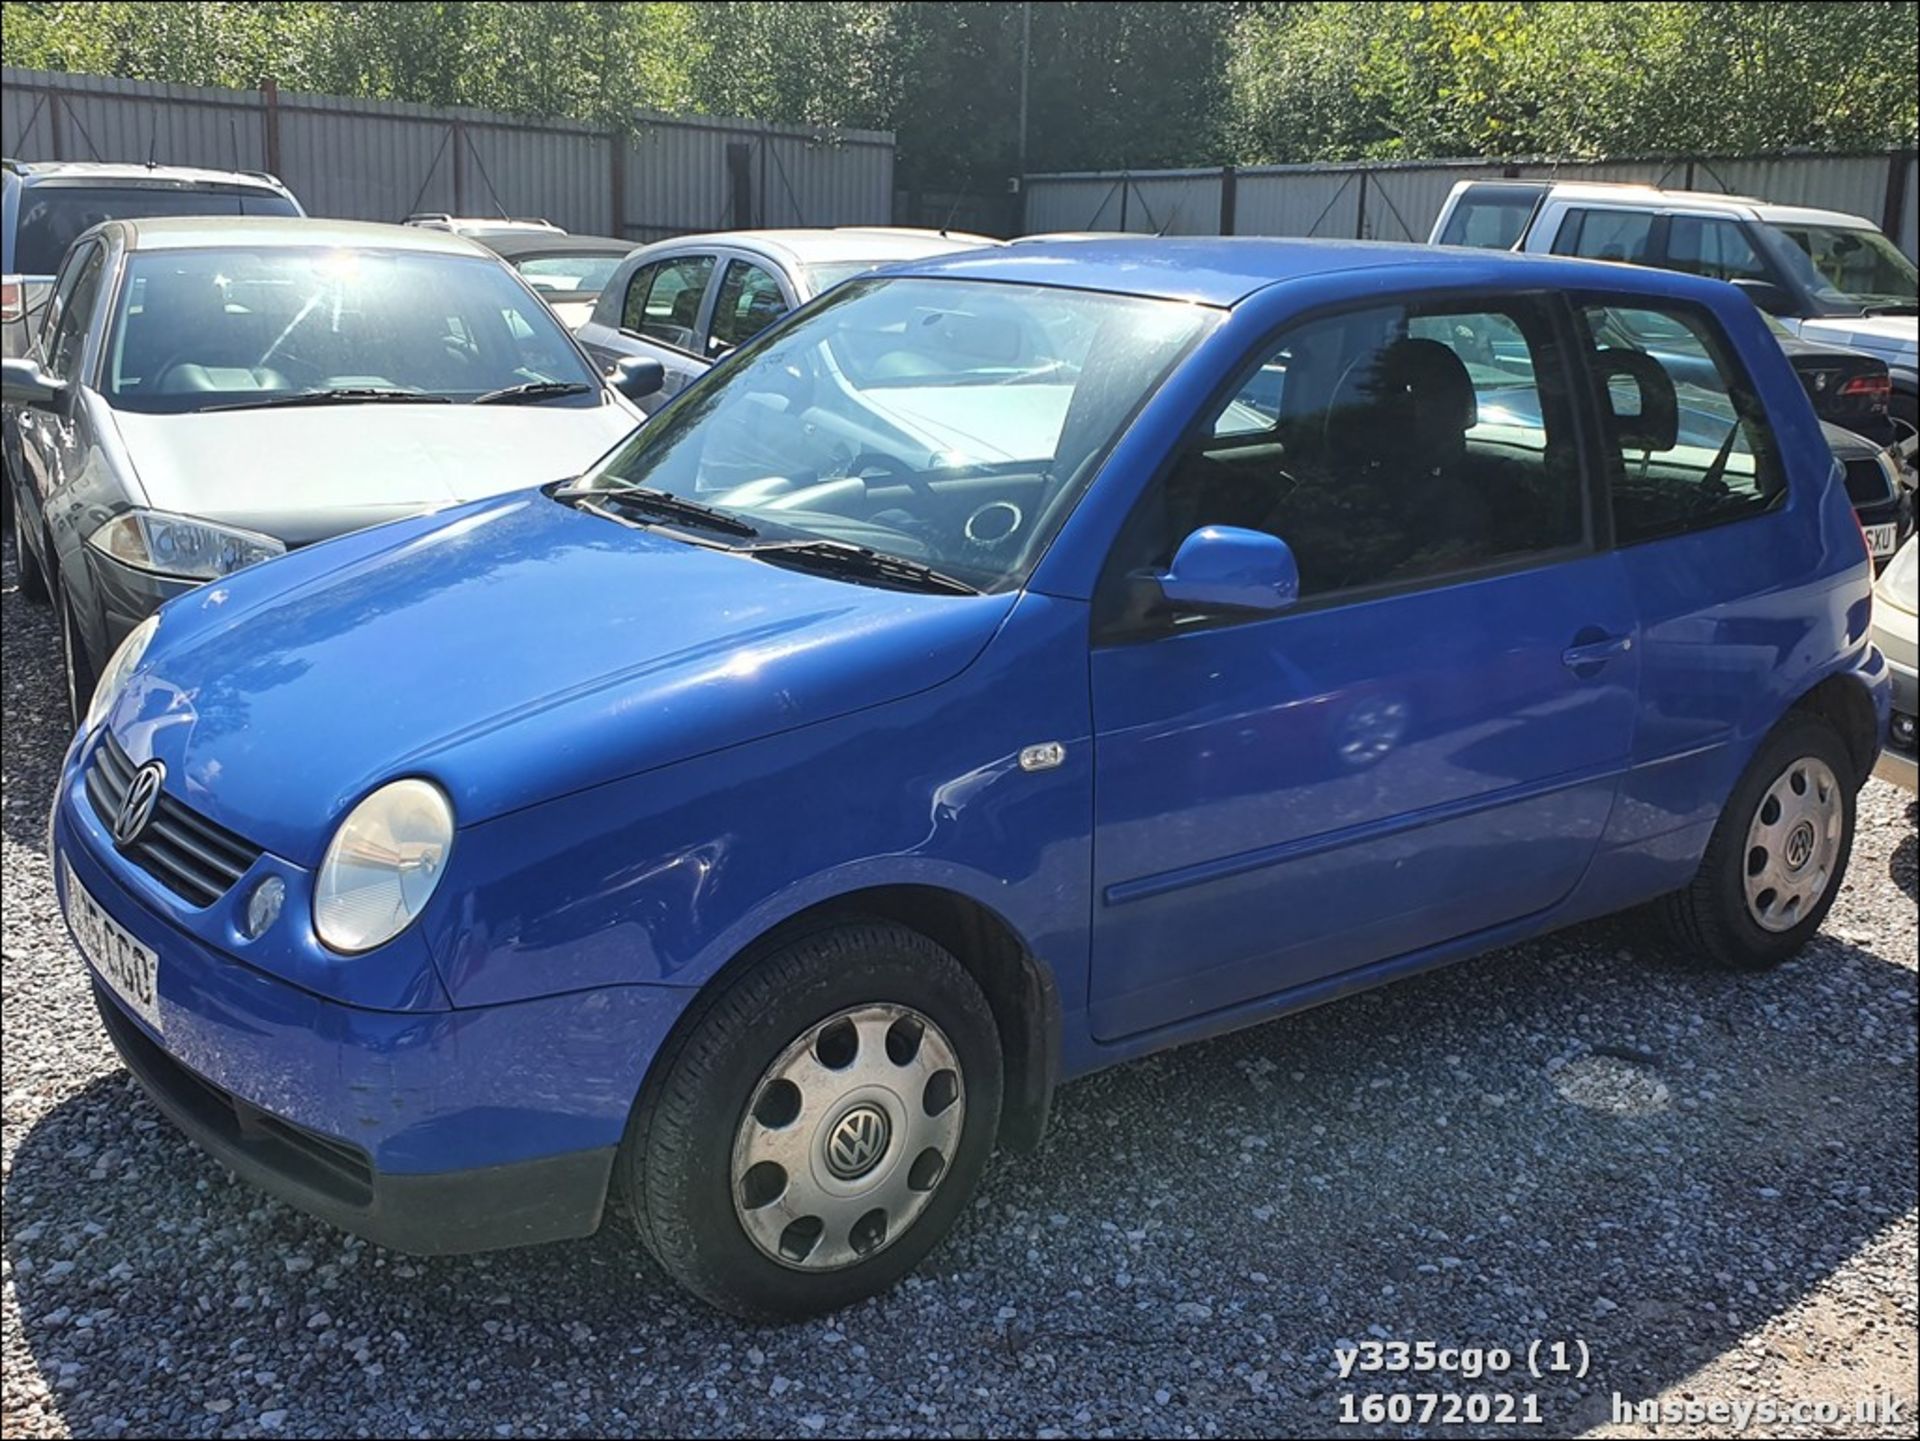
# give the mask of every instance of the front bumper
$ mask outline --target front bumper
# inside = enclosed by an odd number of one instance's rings
[[[156,1029],[119,1003],[96,973],[93,984],[107,1032],[131,1072],[170,1119],[242,1178],[341,1228],[396,1249],[425,1254],[475,1251],[590,1234],[601,1218],[614,1156],[646,1068],[691,992],[664,986],[617,986],[495,1006],[435,1011],[377,1011],[331,1001],[224,954],[153,913],[119,877],[129,864],[98,843],[98,828],[67,784],[53,826],[56,884],[64,914],[71,905],[69,882],[75,879],[111,918],[159,956]]]
[[[1910,791],[1920,790],[1920,748],[1916,747],[1916,717],[1920,715],[1920,678],[1913,669],[1890,661],[1889,668],[1893,683],[1892,713],[1888,736],[1874,771],[1876,776]]]

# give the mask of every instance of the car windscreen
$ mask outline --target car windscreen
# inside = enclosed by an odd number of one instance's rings
[[[115,305],[99,389],[116,408],[149,412],[194,411],[339,390],[396,392],[466,402],[505,388],[545,382],[581,384],[582,392],[553,403],[598,405],[602,388],[552,313],[518,283],[500,261],[461,255],[329,248],[224,248],[139,252],[130,257]]]
[[[529,283],[542,294],[563,300],[579,300],[593,298],[601,292],[624,258],[624,252],[617,253],[545,254],[514,260],[513,265]]]
[[[987,591],[1021,582],[1115,440],[1182,353],[1218,321],[1219,312],[1195,305],[1037,286],[913,277],[854,281],[740,349],[696,384],[587,478],[594,488],[648,487],[730,512],[766,536],[809,537],[852,544],[928,566]]]
[[[172,188],[146,185],[102,186],[47,183],[23,187],[15,244],[14,273],[51,276],[74,239],[92,226],[109,220],[164,216],[221,216],[256,215],[297,217],[301,212],[288,198],[270,190]]]
[[[1917,299],[1916,266],[1883,233],[1873,229],[1807,224],[1777,224],[1773,227],[1793,243],[1779,248],[1785,261],[1819,301],[1852,309],[1914,308]]]

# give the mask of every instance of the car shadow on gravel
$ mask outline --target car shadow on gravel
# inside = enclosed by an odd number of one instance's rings
[[[46,804],[50,798],[53,774],[65,745],[66,721],[64,698],[58,686],[59,665],[49,607],[29,602],[17,592],[16,537],[8,530],[0,550],[0,590],[4,590],[5,624],[0,629],[0,711],[7,732],[4,750],[4,776],[0,778],[0,825],[9,840],[40,853],[45,851]]]
[[[1896,886],[1911,900],[1920,899],[1920,838],[1916,834],[1916,827],[1920,825],[1920,803],[1908,804],[1905,813],[1906,833],[1898,843],[1889,861],[1889,875]]]
[[[1230,1418],[1239,1434],[1332,1432],[1338,1391],[1324,1353],[1367,1332],[1519,1350],[1536,1338],[1586,1342],[1594,1355],[1594,1383],[1507,1381],[1494,1389],[1537,1391],[1555,1430],[1604,1421],[1604,1392],[1653,1396],[1789,1308],[1913,1206],[1916,1100],[1909,1043],[1915,976],[1867,950],[1823,935],[1804,958],[1765,977],[1731,977],[1637,964],[1612,926],[1573,931],[1302,1015],[1123,1066],[1065,1088],[1042,1152],[996,1158],[978,1204],[916,1282],[823,1324],[748,1328],[688,1301],[642,1258],[618,1215],[585,1241],[471,1258],[412,1259],[360,1244],[237,1183],[165,1123],[121,1072],[57,1103],[18,1140],[5,1188],[4,1242],[27,1342],[53,1387],[79,1376],[112,1389],[66,1420],[79,1433],[111,1415],[217,1431],[275,1409],[274,1425],[322,1429],[359,1417],[388,1396],[434,1427],[474,1433],[523,1415],[532,1395],[581,1377],[596,1400],[548,1423],[573,1432],[795,1430],[755,1366],[799,1376],[826,1340],[861,1348],[860,1409],[825,1413],[817,1384],[804,1408],[864,1426],[919,1424],[911,1398],[930,1345],[965,1357],[969,1386],[992,1389],[997,1414],[1025,1428],[1058,1423],[1054,1394],[1098,1398],[1084,1427],[1145,1427],[1131,1393],[1168,1396],[1165,1428]],[[200,1402],[139,1417],[186,1382]],[[1201,1366],[1265,1347],[1264,1364]]]

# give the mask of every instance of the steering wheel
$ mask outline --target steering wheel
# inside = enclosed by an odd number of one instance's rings
[[[857,453],[840,468],[842,476],[866,480],[869,471],[878,471],[883,478],[901,480],[922,500],[931,505],[937,502],[937,497],[924,473],[900,462],[897,458],[874,451],[862,451]]]

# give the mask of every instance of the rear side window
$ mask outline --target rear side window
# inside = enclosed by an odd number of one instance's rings
[[[1651,252],[1651,238],[1655,218],[1651,213],[1600,209],[1576,209],[1568,212],[1551,248],[1555,254],[1638,264],[1648,263]]]
[[[1203,525],[1230,525],[1264,531],[1284,539],[1296,554],[1305,599],[1431,582],[1583,546],[1587,537],[1580,452],[1573,422],[1572,388],[1550,301],[1517,295],[1488,301],[1384,306],[1312,320],[1290,330],[1261,357],[1241,391],[1226,403],[1204,436],[1144,500],[1115,556],[1122,569],[1165,568],[1181,540]]]
[[[1457,202],[1439,239],[1442,244],[1494,249],[1511,249],[1521,240],[1545,192],[1544,187],[1478,186],[1469,186]]]
[[[1670,222],[1667,246],[1667,268],[1726,281],[1740,279],[1771,280],[1769,269],[1739,225],[1730,220],[1682,216],[1675,216]]]
[[[661,260],[639,268],[630,279],[622,307],[622,329],[681,351],[694,352],[700,306],[715,265],[714,255],[691,255]]]
[[[1589,360],[1606,429],[1605,444],[1613,464],[1612,515],[1616,539],[1623,544],[1702,529],[1759,515],[1782,503],[1786,492],[1784,473],[1761,406],[1711,316],[1692,307],[1648,304],[1629,306],[1589,306],[1581,312],[1591,350]]]

